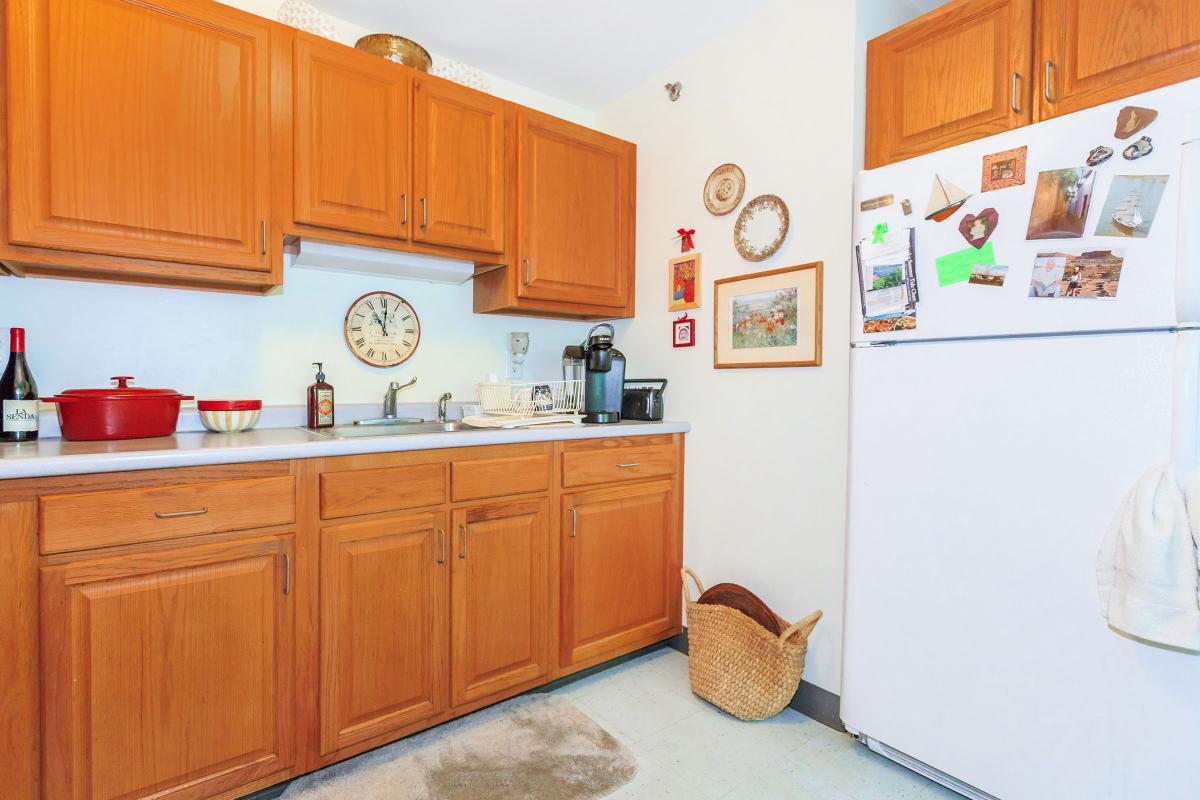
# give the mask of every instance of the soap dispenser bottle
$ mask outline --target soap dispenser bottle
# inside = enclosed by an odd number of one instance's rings
[[[314,362],[313,366],[317,368],[316,381],[308,387],[307,411],[308,417],[308,427],[314,429],[332,427],[334,423],[334,387],[325,381],[325,375],[323,371],[323,362]]]

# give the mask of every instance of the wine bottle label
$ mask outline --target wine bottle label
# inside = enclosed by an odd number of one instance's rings
[[[9,400],[5,399],[2,405],[2,431],[7,432],[33,432],[38,431],[38,400]]]
[[[332,391],[325,389],[318,389],[316,395],[317,425],[332,425],[334,420],[334,410],[333,395]]]

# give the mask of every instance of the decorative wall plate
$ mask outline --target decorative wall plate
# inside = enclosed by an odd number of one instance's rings
[[[728,163],[715,168],[708,178],[704,187],[703,196],[705,207],[711,213],[718,216],[725,215],[733,211],[741,201],[745,188],[745,177],[743,171],[736,164]]]
[[[734,243],[739,254],[748,261],[757,262],[765,260],[776,253],[785,239],[789,228],[790,221],[788,209],[782,199],[777,196],[768,194],[756,197],[743,208],[736,221],[734,229]]]

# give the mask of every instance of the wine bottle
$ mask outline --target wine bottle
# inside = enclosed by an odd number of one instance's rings
[[[7,365],[0,379],[0,441],[15,442],[35,441],[38,437],[38,396],[36,384],[27,364],[25,354],[25,332],[23,328],[11,328],[11,351]]]

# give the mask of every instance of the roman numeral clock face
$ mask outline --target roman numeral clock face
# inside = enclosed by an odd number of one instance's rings
[[[411,357],[417,348],[420,338],[420,324],[415,310],[402,298],[392,293],[379,291],[366,294],[356,300],[350,307],[345,318],[345,337],[351,352],[363,362],[373,367],[386,368],[397,366]]]

